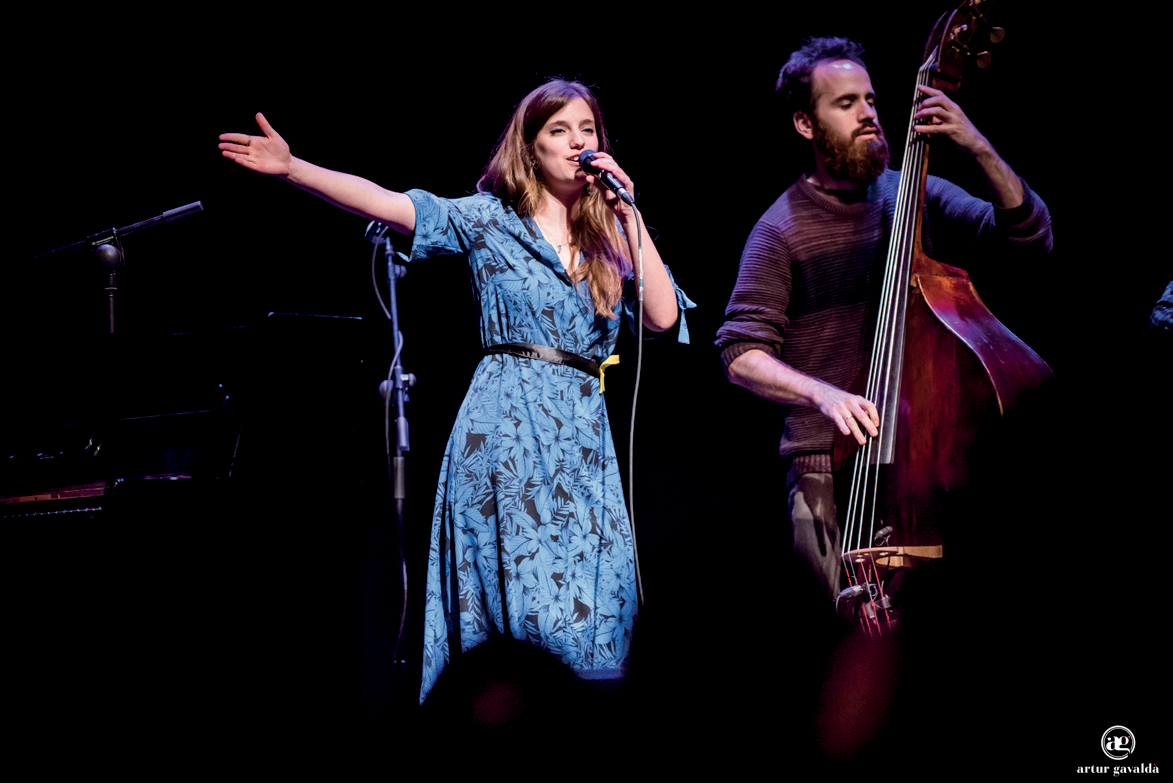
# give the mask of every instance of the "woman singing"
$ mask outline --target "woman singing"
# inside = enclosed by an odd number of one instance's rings
[[[278,176],[334,204],[413,237],[411,260],[454,254],[467,255],[480,308],[481,337],[486,350],[461,407],[443,460],[433,520],[428,570],[421,700],[427,696],[451,655],[498,635],[540,645],[584,677],[618,677],[627,660],[637,601],[632,538],[597,368],[615,348],[621,315],[633,316],[632,262],[642,233],[645,299],[643,325],[658,332],[674,326],[680,309],[694,306],[677,290],[646,231],[638,227],[634,210],[579,165],[583,150],[598,150],[595,165],[633,192],[633,184],[612,157],[595,96],[581,83],[552,80],[527,95],[517,107],[472,197],[446,200],[420,190],[395,193],[358,177],[321,168],[291,156],[288,145],[258,113],[261,137],[232,133],[220,135],[222,155],[252,170]]]

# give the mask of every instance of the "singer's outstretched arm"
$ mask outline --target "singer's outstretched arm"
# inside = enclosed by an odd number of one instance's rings
[[[415,211],[413,202],[404,194],[386,189],[368,180],[352,175],[323,168],[292,156],[288,145],[259,112],[255,117],[263,135],[258,136],[236,133],[221,134],[219,148],[224,156],[247,168],[267,175],[279,177],[333,204],[368,219],[383,222],[402,234],[411,235],[415,226]]]
[[[263,136],[234,133],[221,134],[219,148],[224,156],[247,168],[267,175],[279,177],[335,205],[368,219],[385,223],[401,234],[412,235],[415,227],[415,210],[413,202],[404,194],[386,189],[364,178],[323,168],[292,156],[288,145],[259,112],[255,117]],[[663,332],[676,322],[677,308],[674,288],[646,228],[641,226],[643,245],[644,289],[644,325],[651,329]],[[633,265],[638,264],[638,247],[634,209],[598,182],[597,186],[623,225],[629,241],[629,252]],[[631,181],[609,154],[598,153],[595,165],[616,175],[629,191],[635,189]]]

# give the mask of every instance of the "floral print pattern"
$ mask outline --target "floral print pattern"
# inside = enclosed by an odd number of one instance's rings
[[[427,696],[457,645],[462,652],[494,636],[506,635],[541,646],[584,676],[619,676],[628,656],[637,602],[632,540],[612,438],[597,379],[565,366],[496,353],[482,358],[459,412],[441,468],[429,551],[421,702]],[[417,213],[411,260],[458,253],[468,257],[479,307],[482,344],[529,343],[551,346],[601,362],[609,356],[618,338],[619,321],[597,316],[584,283],[576,291],[554,252],[534,225],[487,193],[449,201],[419,190],[409,191]],[[682,311],[694,306],[677,288],[681,341],[688,342]],[[615,309],[623,320],[632,321],[629,295]]]

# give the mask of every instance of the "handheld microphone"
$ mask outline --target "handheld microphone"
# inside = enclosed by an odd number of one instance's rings
[[[624,201],[630,205],[634,206],[634,199],[612,173],[597,168],[593,163],[597,151],[588,149],[583,151],[579,157],[580,164],[585,172],[598,178]]]

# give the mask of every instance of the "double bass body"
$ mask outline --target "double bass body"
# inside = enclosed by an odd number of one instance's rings
[[[928,157],[924,138],[914,132],[910,121],[872,358],[864,394],[878,405],[881,435],[862,448],[842,437],[836,443],[835,465],[852,470],[845,495],[838,505],[844,518],[844,564],[852,586],[869,586],[874,600],[885,569],[911,565],[921,558],[941,557],[943,538],[957,494],[970,480],[971,453],[987,435],[997,432],[1002,418],[1030,390],[1041,386],[1052,374],[1045,362],[995,318],[979,297],[966,272],[928,258],[921,245]],[[974,0],[967,0],[938,21],[917,81],[949,92],[957,89],[962,52],[955,43],[958,31],[976,28],[981,17]],[[863,612],[875,620],[876,611]],[[873,540],[881,530],[883,541]]]

